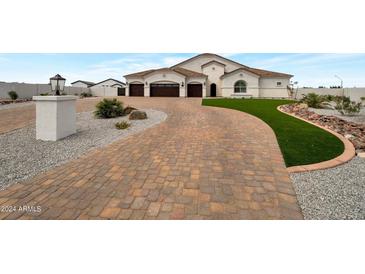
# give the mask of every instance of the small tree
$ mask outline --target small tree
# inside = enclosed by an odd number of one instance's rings
[[[14,100],[18,99],[18,94],[14,91],[9,91],[8,94],[11,99]]]
[[[337,101],[336,104],[335,109],[342,115],[347,115],[349,116],[354,115],[359,113],[361,109],[361,103],[357,103],[353,101],[352,100],[351,102],[349,97],[343,97]]]

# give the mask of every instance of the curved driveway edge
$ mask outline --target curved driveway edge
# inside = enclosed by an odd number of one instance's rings
[[[289,173],[294,173],[312,171],[326,169],[338,166],[343,164],[351,160],[356,154],[355,149],[352,143],[344,137],[336,132],[332,130],[319,125],[290,113],[283,111],[278,105],[277,110],[287,115],[289,115],[298,119],[306,122],[324,130],[330,133],[335,136],[343,142],[344,146],[344,152],[336,158],[329,160],[313,164],[304,165],[288,167],[287,169]]]
[[[245,113],[228,109],[201,106],[201,99],[187,98],[129,98],[118,98],[126,104],[141,108],[150,108],[163,111],[168,114],[167,120],[155,127],[91,152],[31,179],[12,186],[4,191],[0,191],[0,206],[39,206],[42,210],[38,212],[17,211],[0,213],[0,218],[7,219],[303,219],[302,215],[291,180],[287,171],[274,133],[264,122]],[[94,108],[96,100],[78,102],[86,109]]]

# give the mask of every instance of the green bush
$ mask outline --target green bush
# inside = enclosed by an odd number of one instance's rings
[[[341,115],[347,115],[349,116],[354,115],[359,113],[361,109],[361,103],[357,103],[353,101],[351,101],[349,97],[342,97],[342,99],[338,100],[337,100],[335,108]]]
[[[122,122],[117,122],[115,125],[116,128],[121,130],[129,128],[131,124],[126,121],[120,121]]]
[[[329,100],[328,96],[319,95],[314,93],[308,93],[307,95],[303,95],[301,102],[306,103],[309,107],[316,108],[320,108],[326,105],[326,104]]]
[[[95,116],[99,118],[113,118],[118,117],[123,115],[123,103],[114,98],[112,99],[106,99],[106,98],[96,104],[96,110],[94,113]]]
[[[92,97],[92,94],[88,92],[82,92],[80,95],[81,98]]]
[[[50,94],[48,93],[41,93],[40,96],[48,96]]]
[[[11,99],[14,100],[18,99],[18,94],[14,91],[9,91],[8,94]]]

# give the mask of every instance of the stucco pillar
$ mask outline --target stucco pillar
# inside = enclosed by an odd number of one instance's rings
[[[179,97],[186,97],[186,85],[183,86],[183,88],[180,84],[179,91]]]
[[[148,85],[146,86],[145,84],[144,89],[144,96],[146,97],[150,97],[150,86]]]
[[[129,84],[127,84],[125,88],[125,96],[129,96]]]
[[[207,97],[207,89],[206,84],[204,85],[203,83],[202,88],[202,96],[203,98]]]
[[[76,133],[76,96],[33,96],[33,99],[36,103],[36,139],[48,141],[56,141],[72,134]]]

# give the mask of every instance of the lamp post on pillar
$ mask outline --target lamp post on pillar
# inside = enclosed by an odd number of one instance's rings
[[[69,95],[60,96],[64,90],[66,79],[58,74],[50,78],[50,83],[52,91],[55,95],[47,96],[33,96],[33,100],[36,101],[36,139],[48,141],[56,141],[72,134],[76,133],[76,101],[77,97]]]
[[[54,92],[56,96],[62,95],[59,93],[62,92],[64,89],[66,79],[61,76],[62,75],[56,74],[55,76],[50,78],[50,82],[52,91]]]

